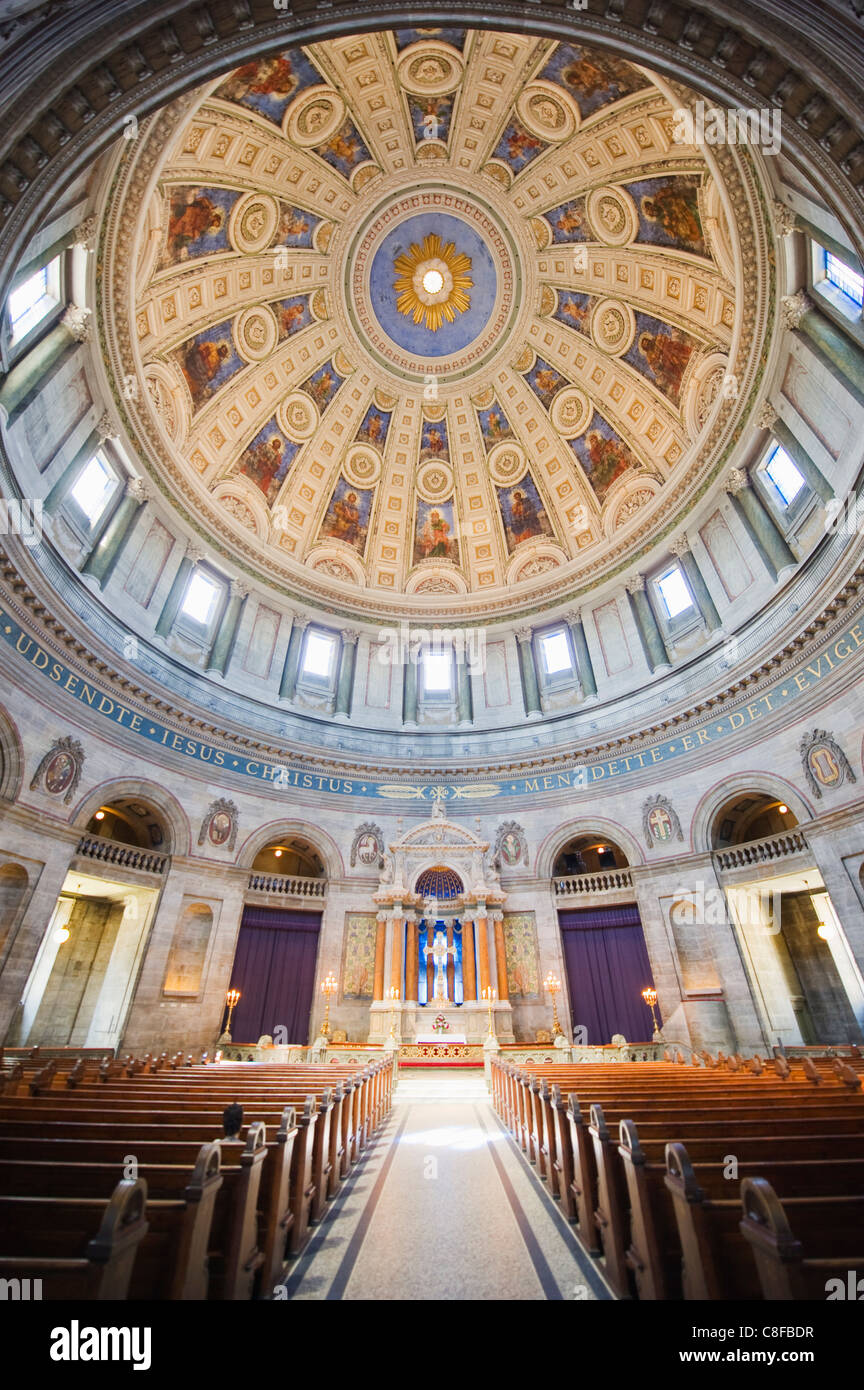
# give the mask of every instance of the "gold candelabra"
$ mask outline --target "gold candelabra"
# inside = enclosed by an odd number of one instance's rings
[[[651,1009],[653,1030],[655,1035],[660,1032],[658,1021],[655,1012],[655,1007],[657,1003],[658,997],[656,990],[652,988],[646,988],[641,993],[644,1003]]]
[[[391,986],[387,993],[392,1007],[399,1000],[400,992],[397,986]],[[391,1020],[389,1037],[395,1041],[395,1035],[396,1013],[395,1008],[391,1007]]]
[[[228,1015],[225,1032],[230,1032],[233,1013],[235,1008],[241,997],[241,992],[236,989],[230,989],[226,995],[226,1001],[228,1008]]]
[[[493,1003],[496,996],[496,990],[490,986],[482,989],[481,993],[483,1000],[488,1004],[488,1017],[489,1021],[488,1028],[488,1036],[491,1038],[495,1036],[493,1021]]]
[[[544,988],[550,995],[552,999],[553,1017],[553,1036],[563,1035],[557,1011],[557,1006],[556,995],[561,989],[561,980],[549,971],[544,981]]]
[[[321,984],[321,990],[326,999],[325,1011],[325,1015],[321,1030],[321,1036],[326,1039],[329,1035],[330,1028],[329,1024],[329,1020],[331,997],[338,989],[338,981],[331,970]]]

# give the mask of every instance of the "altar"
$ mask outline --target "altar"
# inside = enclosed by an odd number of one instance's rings
[[[506,896],[500,883],[500,866],[488,843],[475,833],[447,818],[441,799],[437,798],[430,818],[412,826],[393,841],[379,861],[379,887],[372,897],[378,911],[375,947],[373,996],[370,1008],[368,1041],[373,1044],[396,1043],[414,1049],[481,1049],[491,1035],[506,1044],[514,1039],[502,918]]]

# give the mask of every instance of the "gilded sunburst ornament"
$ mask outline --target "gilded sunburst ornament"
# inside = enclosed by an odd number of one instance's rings
[[[412,315],[416,324],[422,323],[435,333],[445,321],[452,323],[457,313],[464,313],[470,306],[470,297],[466,291],[474,285],[469,273],[473,264],[466,254],[456,252],[454,242],[444,245],[437,233],[425,236],[422,245],[413,242],[407,253],[400,254],[394,261],[394,269],[398,274],[393,286],[397,293],[397,310],[404,315]]]

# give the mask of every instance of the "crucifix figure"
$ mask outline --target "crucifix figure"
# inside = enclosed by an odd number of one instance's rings
[[[439,930],[434,933],[432,946],[427,945],[423,948],[427,964],[430,954],[435,966],[434,995],[431,1003],[448,1003],[445,969],[448,955],[452,955],[455,962],[456,946],[448,946],[445,931]]]

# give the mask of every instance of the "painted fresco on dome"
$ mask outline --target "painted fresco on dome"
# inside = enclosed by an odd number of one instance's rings
[[[395,30],[395,36],[397,51],[401,51],[414,43],[430,40],[447,43],[461,52],[464,48],[466,33],[464,29],[453,27],[428,27],[424,28],[407,28]]]
[[[304,209],[280,201],[279,220],[271,245],[276,246],[282,245],[297,248],[311,248],[315,232],[322,219]]]
[[[553,537],[554,533],[536,486],[530,474],[526,472],[520,482],[513,486],[497,487],[496,491],[505,531],[508,553],[512,554],[519,544],[541,535]]]
[[[496,400],[489,408],[477,411],[480,427],[487,452],[496,445],[505,440],[514,438],[514,432],[503,410]]]
[[[330,500],[320,528],[319,539],[337,540],[351,546],[362,556],[364,552],[368,533],[368,528],[374,494],[374,489],[360,489],[348,483],[344,476],[340,475]]]
[[[635,201],[639,217],[639,228],[636,242],[668,247],[707,257],[709,253],[704,236],[698,204],[699,176],[694,174],[680,174],[635,181],[624,186]]]
[[[680,402],[682,378],[693,354],[700,346],[696,339],[682,330],[650,315],[638,312],[636,316],[636,334],[633,344],[622,357],[677,406]]]
[[[271,306],[275,313],[278,325],[278,341],[282,342],[314,321],[309,305],[309,295],[291,297],[277,302]]]
[[[309,394],[318,406],[319,412],[323,413],[338,390],[343,383],[344,379],[336,370],[331,359],[301,383],[299,389],[303,390]]]
[[[368,410],[355,435],[355,441],[372,445],[381,450],[384,448],[392,417],[392,412],[384,411],[373,405]]]
[[[455,521],[453,500],[432,504],[418,497],[415,524],[413,555],[413,564],[430,559],[442,559],[459,563],[459,549]]]
[[[346,117],[339,129],[323,143],[314,147],[317,154],[345,178],[349,178],[354,169],[359,165],[372,159],[370,152],[350,118]]]
[[[628,63],[615,57],[607,56],[578,44],[559,44],[540,74],[539,78],[560,84],[573,96],[584,120],[602,107],[651,85],[649,80]]]
[[[558,294],[558,303],[553,317],[562,323],[586,335],[590,335],[590,317],[597,300],[595,296],[578,292],[560,290]]]
[[[160,258],[160,268],[182,263],[192,258],[230,250],[227,233],[229,217],[241,193],[237,190],[181,185],[167,191],[167,223],[166,240]]]
[[[235,350],[230,319],[205,329],[170,353],[169,358],[178,364],[191,394],[193,412],[199,409],[216,394],[218,390],[246,365]]]
[[[583,435],[569,442],[598,498],[602,502],[613,482],[630,468],[639,466],[639,461],[610,424],[595,409],[589,427]]]
[[[516,175],[538,155],[548,148],[548,143],[530,133],[515,117],[506,128],[493,152],[493,157],[506,162]]]
[[[571,384],[560,372],[538,356],[534,365],[525,375],[525,380],[537,396],[546,409],[549,409],[557,393]]]
[[[544,216],[551,226],[553,243],[560,244],[592,241],[593,236],[587,216],[585,195],[580,195],[566,203],[546,212]]]
[[[287,438],[278,426],[274,416],[259,432],[242,453],[238,465],[238,471],[246,476],[260,488],[269,503],[273,502],[300,446]]]
[[[455,98],[451,95],[421,99],[414,97],[409,98],[410,113],[416,141],[436,139],[446,143],[449,136]]]
[[[281,125],[286,110],[291,101],[304,89],[320,84],[325,80],[301,49],[295,49],[242,65],[226,78],[214,92],[214,96],[243,106],[259,114],[277,125]]]
[[[445,421],[432,421],[424,419],[422,424],[419,459],[420,463],[435,459],[440,460],[449,460],[449,448],[447,428]]]

